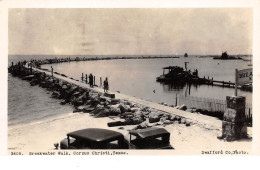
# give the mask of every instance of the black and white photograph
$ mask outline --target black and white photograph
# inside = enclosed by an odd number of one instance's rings
[[[7,155],[140,155],[226,155],[254,155],[253,144],[254,114],[258,114],[253,107],[253,91],[255,84],[253,80],[253,69],[256,65],[254,51],[254,7],[218,7],[130,8],[45,8],[24,8],[7,8],[8,26],[7,86]]]

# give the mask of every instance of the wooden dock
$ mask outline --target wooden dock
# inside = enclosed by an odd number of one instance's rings
[[[235,87],[235,83],[228,81],[229,82],[225,81],[214,80],[212,76],[211,80],[208,76],[208,78],[203,77],[205,78],[198,78],[198,81],[203,84],[214,85],[226,87],[233,87],[233,88]]]
[[[212,76],[212,78],[207,77],[209,78],[203,77],[205,78],[198,78],[200,77],[196,78],[190,79],[188,83],[194,84],[197,85],[207,85],[223,87],[228,88],[235,88],[235,83],[234,83],[230,81],[227,82],[227,81],[214,80]],[[252,93],[252,85],[238,85],[238,87],[236,88],[238,88],[245,91],[251,91]]]

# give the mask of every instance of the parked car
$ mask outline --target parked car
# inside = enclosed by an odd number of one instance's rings
[[[130,130],[129,135],[125,136],[119,132],[113,131],[113,130],[93,128],[84,129],[68,133],[67,138],[63,139],[60,143],[60,149],[173,149],[169,141],[170,137],[170,133],[163,128],[153,127],[151,128],[135,130]]]
[[[114,131],[105,129],[89,128],[88,129],[76,130],[78,131],[71,132],[67,134],[67,138],[63,139],[60,143],[60,148],[63,149],[123,149],[125,148],[124,143],[124,137],[121,133]]]
[[[129,149],[173,149],[173,148],[170,144],[170,133],[166,130],[164,128],[152,127],[150,128],[142,129],[132,130],[129,132],[130,136],[129,137],[131,138],[125,137],[125,141],[127,144]]]

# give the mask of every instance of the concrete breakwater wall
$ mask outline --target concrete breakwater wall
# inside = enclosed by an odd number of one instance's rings
[[[36,67],[40,67],[41,65],[48,64],[61,63],[66,62],[70,62],[87,61],[106,60],[111,60],[128,59],[151,59],[168,58],[180,58],[176,56],[120,56],[102,57],[89,57],[91,58],[83,57],[74,57],[72,58],[68,56],[69,57],[57,58],[52,58],[40,60],[33,60],[27,61],[25,62],[30,62]]]
[[[73,112],[79,112],[88,113],[96,117],[118,116],[124,121],[110,123],[109,126],[124,125],[137,125],[137,128],[144,128],[148,126],[146,122],[150,122],[149,126],[158,125],[167,125],[172,123],[176,121],[185,125],[190,126],[192,122],[184,117],[179,115],[173,114],[169,112],[153,108],[146,105],[140,104],[140,102],[133,102],[125,99],[119,98],[111,98],[106,96],[111,96],[95,90],[96,89],[82,87],[74,83],[66,81],[51,75],[47,72],[36,70],[38,69],[29,68],[25,67],[20,64],[11,66],[8,70],[11,74],[29,82],[33,86],[37,85],[50,91],[52,91],[51,97],[61,100],[60,104],[71,104],[75,108]],[[65,75],[59,73],[55,73],[74,82],[78,82],[78,80],[74,80],[73,78],[69,78]]]

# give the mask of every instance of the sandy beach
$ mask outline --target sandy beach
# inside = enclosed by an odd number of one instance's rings
[[[33,151],[54,151],[54,144],[65,138],[67,133],[76,130],[93,127],[102,128],[107,128],[107,122],[115,120],[120,118],[113,119],[111,118],[92,118],[89,114],[85,113],[70,113],[61,115],[51,119],[40,122],[37,122],[29,124],[16,126],[9,128],[8,133],[8,143],[9,153],[13,151],[22,151],[23,155]],[[188,127],[183,124],[179,124],[178,122],[173,123],[175,124],[168,125],[164,127],[171,133],[170,142],[174,149],[167,152],[170,154],[200,154],[204,151],[212,151],[210,150],[218,151],[222,150],[223,151],[244,151],[250,154],[251,150],[251,140],[243,140],[232,142],[226,142],[222,140],[217,139],[217,136],[221,134],[221,130],[214,130],[206,129],[197,124],[193,124]],[[115,130],[127,135],[128,131],[127,130],[136,126],[132,125],[130,126],[124,126],[124,130],[119,130],[118,127],[109,128],[110,129]],[[252,136],[251,129],[252,128],[248,128],[249,136]],[[154,152],[149,154],[156,154],[156,151],[152,151]]]
[[[192,113],[180,110],[170,107],[147,101],[126,95],[117,93],[116,98],[121,100],[125,100],[137,104],[173,115],[179,116],[190,122],[190,126],[186,126],[186,123],[180,123],[180,121],[175,121],[171,124],[167,125],[163,123],[156,123],[157,125],[163,127],[170,132],[170,144],[175,148],[172,150],[166,151],[166,154],[196,154],[211,153],[211,151],[220,151],[224,154],[228,154],[240,152],[243,154],[251,154],[252,132],[251,128],[248,128],[248,135],[249,139],[245,139],[231,142],[224,141],[216,138],[222,134],[222,122],[216,118],[196,113]],[[109,128],[106,123],[119,120],[121,118],[113,116],[98,118],[93,117],[88,113],[79,112],[75,113],[69,112],[67,113],[59,114],[32,122],[9,126],[8,131],[8,149],[9,153],[20,151],[22,154],[26,155],[30,152],[43,151],[55,151],[54,144],[59,142],[66,137],[66,134],[72,131],[88,128],[102,128],[114,130],[120,132],[125,135],[128,135],[128,130],[132,129],[138,125],[129,125],[121,127],[113,127]],[[83,88],[89,88],[89,85],[76,81],[66,77],[55,75],[56,78],[79,86]],[[91,90],[101,93],[103,89],[96,87]],[[20,88],[30,87],[29,83]],[[138,153],[130,150],[131,154],[136,154]],[[154,150],[153,153],[148,154],[159,154]],[[47,95],[45,91],[42,91],[43,95]],[[42,107],[47,109],[48,105]],[[45,73],[48,75],[51,73],[47,72]],[[43,71],[36,69],[34,69],[41,72]],[[146,123],[148,123],[148,119],[146,119]]]

